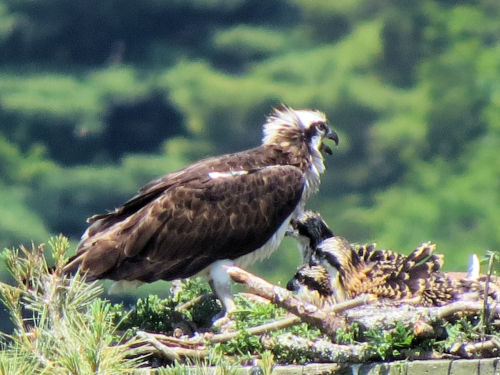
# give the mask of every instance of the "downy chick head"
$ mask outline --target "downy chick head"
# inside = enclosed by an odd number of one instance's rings
[[[333,236],[321,241],[312,252],[308,262],[299,268],[295,275],[287,284],[287,289],[295,291],[303,298],[314,291],[317,293],[321,301],[320,305],[325,302],[334,303],[342,301],[347,298],[344,282],[346,274],[346,270],[351,272],[353,258],[357,260],[357,256],[349,243],[345,238],[338,236]]]
[[[298,248],[301,255],[303,264],[308,263],[313,252],[323,240],[335,236],[331,230],[318,212],[310,210],[306,210],[296,219],[292,220],[291,224],[294,231],[294,235],[298,242]]]

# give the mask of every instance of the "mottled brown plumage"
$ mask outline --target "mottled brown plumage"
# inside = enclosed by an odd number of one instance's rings
[[[440,271],[443,261],[442,255],[434,255],[435,245],[429,242],[423,243],[407,256],[388,250],[377,250],[374,244],[364,245],[352,245],[344,237],[329,235],[331,231],[318,213],[306,212],[294,222],[295,229],[302,228],[298,233],[302,246],[312,246],[302,252],[311,254],[287,285],[290,290],[300,290],[304,292],[314,290],[328,303],[352,298],[364,293],[369,293],[381,298],[415,303],[427,306],[444,304],[457,298],[457,284]],[[330,283],[331,288],[316,287]]]
[[[363,246],[354,246],[354,251],[358,258],[353,254],[353,258],[344,261],[355,266],[345,266],[349,271],[339,272],[347,294],[350,299],[358,294],[367,293],[375,294],[380,298],[387,298],[397,300],[408,300],[423,305],[440,305],[452,299],[454,295],[452,283],[440,271],[443,261],[443,255],[434,255],[435,245],[429,242],[422,244],[407,256],[388,250],[376,250],[374,244]]]
[[[66,271],[70,273],[82,268],[90,279],[135,280],[146,282],[184,278],[200,273],[209,273],[218,294],[226,297],[225,308],[231,308],[227,288],[228,279],[222,275],[218,286],[213,265],[220,261],[234,261],[242,266],[270,254],[279,244],[287,228],[290,219],[300,212],[307,198],[318,189],[320,175],[324,169],[322,152],[330,149],[322,142],[327,137],[338,142],[337,135],[328,128],[325,116],[321,112],[283,107],[274,111],[264,126],[264,138],[262,146],[242,152],[205,159],[151,182],[140,190],[139,194],[112,212],[89,218],[91,224],[82,238],[76,254],[67,264]]]
[[[480,276],[475,279],[472,279],[468,277],[461,278],[457,280],[452,279],[455,285],[457,299],[467,301],[484,301],[485,292],[486,290],[488,295],[487,302],[494,302],[498,303],[500,300],[500,282],[497,276],[492,276],[488,284],[488,288],[486,288],[487,280],[487,276]]]
[[[116,279],[137,280],[148,282],[160,279],[167,280],[188,277],[202,270],[215,259],[234,259],[262,246],[292,212],[301,197],[304,178],[297,168],[288,166],[258,168],[246,175],[237,176],[219,181],[207,177],[187,178],[168,186],[145,191],[144,198],[150,199],[149,193],[155,191],[152,203],[131,201],[112,213],[91,218],[92,225],[89,229],[88,237],[82,241],[78,251],[87,251],[82,263],[92,277]],[[236,193],[233,186],[236,179],[239,189]],[[281,199],[280,205],[273,205],[275,199]],[[259,184],[265,180],[268,184]]]
[[[388,299],[408,302],[426,306],[435,305],[441,305],[452,300],[455,294],[452,281],[439,271],[442,260],[442,256],[432,255],[435,245],[428,243],[424,243],[407,256],[388,250],[376,250],[373,244],[367,245],[351,245],[341,237],[333,237],[324,241],[320,246],[320,250],[314,254],[311,262],[301,267],[297,272],[293,279],[304,280],[313,277],[328,277],[330,283],[333,296],[322,295],[326,298],[337,302],[353,298],[362,294],[372,294],[381,299]],[[317,289],[314,285],[325,284],[327,280],[316,280],[306,286],[310,289]],[[326,272],[319,272],[320,267],[324,268]],[[328,291],[325,287],[321,291]]]

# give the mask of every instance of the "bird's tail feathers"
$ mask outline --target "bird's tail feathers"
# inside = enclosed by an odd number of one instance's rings
[[[76,254],[69,259],[63,269],[64,273],[72,275],[79,271],[85,272],[87,281],[92,281],[100,278],[116,265],[120,258],[120,252],[117,247],[115,242],[111,241],[82,241],[79,246]]]
[[[436,247],[435,243],[429,242],[424,242],[421,244],[414,250],[408,255],[407,260],[409,261],[413,261],[417,263],[426,258],[433,253]]]

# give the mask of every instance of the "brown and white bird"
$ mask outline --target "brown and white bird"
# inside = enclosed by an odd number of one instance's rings
[[[290,221],[301,213],[307,199],[319,189],[320,177],[325,169],[322,151],[331,154],[331,149],[323,143],[327,138],[338,144],[338,135],[328,127],[326,116],[321,112],[314,110],[295,110],[286,106],[274,110],[264,123],[263,145],[249,150],[205,159],[153,181],[141,189],[136,196],[112,212],[94,216],[88,220],[91,224],[83,235],[75,256],[71,258],[65,268],[65,272],[72,273],[79,269],[87,273],[87,279],[104,279],[147,282],[185,278],[200,274],[208,276],[212,288],[221,301],[226,313],[234,309],[230,280],[223,266],[236,264],[244,267],[268,256],[277,248],[289,226]]]
[[[325,239],[333,237],[334,235],[321,216],[318,212],[312,210],[308,210],[301,213],[301,215],[291,221],[292,229],[287,234],[297,239],[299,252],[302,258],[303,264],[305,264],[309,262],[314,249]]]
[[[311,255],[287,285],[287,289],[297,291],[306,298],[316,300],[319,304],[334,303],[366,293],[375,295],[379,298],[409,302],[424,305],[442,305],[454,299],[456,294],[453,281],[439,271],[443,261],[442,255],[434,255],[435,245],[429,242],[423,243],[407,256],[388,250],[376,250],[374,244],[366,245],[352,245],[344,238],[327,234],[332,232],[317,213],[307,212],[293,222],[299,237],[305,237],[298,241],[306,246],[304,253]],[[312,297],[306,296],[310,293]]]

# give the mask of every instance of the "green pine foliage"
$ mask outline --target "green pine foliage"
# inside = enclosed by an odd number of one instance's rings
[[[3,256],[10,274],[14,281],[14,285],[0,283],[0,297],[9,312],[14,328],[12,334],[2,334],[2,350],[0,356],[0,370],[2,374],[28,373],[33,374],[49,373],[54,374],[104,374],[129,373],[142,364],[142,358],[133,355],[133,346],[139,343],[136,339],[126,340],[118,334],[114,320],[115,315],[110,302],[98,298],[103,288],[97,283],[86,283],[79,274],[71,278],[62,275],[62,268],[67,260],[68,240],[60,235],[49,240],[49,251],[43,246],[4,251]],[[47,258],[52,258],[54,266],[48,267]]]

